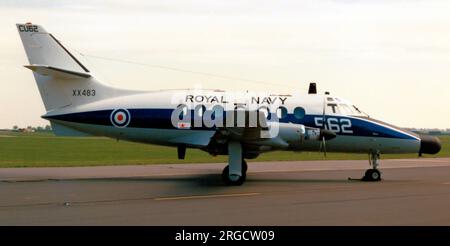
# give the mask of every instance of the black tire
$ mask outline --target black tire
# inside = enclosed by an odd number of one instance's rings
[[[380,181],[381,179],[381,174],[379,170],[377,169],[370,169],[366,170],[365,174],[362,180],[365,181]]]
[[[380,181],[381,179],[381,174],[379,170],[377,169],[373,169],[372,174],[371,172],[371,177],[372,181]]]
[[[222,179],[226,185],[235,186],[239,186],[243,184],[245,182],[246,178],[246,172],[243,171],[241,176],[236,180],[231,180],[229,176],[229,166],[227,165],[224,169],[222,173]]]
[[[246,176],[247,169],[248,171],[248,166],[244,158],[242,161],[242,171]]]

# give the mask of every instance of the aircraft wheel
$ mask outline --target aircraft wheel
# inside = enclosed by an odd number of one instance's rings
[[[381,179],[381,174],[379,170],[377,169],[367,169],[363,178],[364,181],[380,181]]]
[[[242,163],[242,172],[246,174],[247,170],[248,170],[248,166],[245,160],[243,158]]]
[[[222,173],[222,178],[224,182],[226,185],[235,186],[239,186],[243,184],[245,182],[246,178],[246,172],[245,172],[243,167],[242,174],[242,176],[231,176],[230,178],[229,171],[229,166],[227,165],[224,169]],[[244,167],[244,165],[242,166]],[[246,168],[245,170],[246,171]]]

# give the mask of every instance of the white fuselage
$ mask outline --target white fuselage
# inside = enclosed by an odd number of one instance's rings
[[[250,144],[260,146],[261,151],[266,150],[282,149],[299,151],[306,150],[318,151],[321,141],[308,141],[285,133],[290,126],[302,125],[313,128],[323,128],[323,120],[325,119],[325,128],[336,133],[337,137],[327,141],[327,151],[334,152],[359,152],[368,153],[375,150],[384,153],[418,153],[420,146],[420,138],[414,134],[375,120],[368,117],[362,113],[355,107],[346,101],[330,95],[304,94],[292,95],[277,95],[268,93],[244,92],[237,93],[214,90],[166,90],[160,91],[140,93],[116,97],[52,111],[43,116],[58,125],[90,134],[140,142],[150,143],[173,146],[184,144],[194,147],[204,147],[208,144],[208,140],[216,133],[217,127],[194,126],[194,120],[182,127],[175,125],[171,120],[172,112],[180,106],[186,107],[188,111],[192,111],[194,117],[197,109],[210,111],[217,107],[222,107],[225,111],[238,109],[263,111],[265,115],[270,114],[277,115],[280,130],[278,136],[285,144],[277,144],[269,139],[247,142]],[[117,109],[123,109],[127,111],[122,117],[129,117],[128,122],[125,126],[115,125],[111,114]],[[326,104],[324,117],[324,102]]]

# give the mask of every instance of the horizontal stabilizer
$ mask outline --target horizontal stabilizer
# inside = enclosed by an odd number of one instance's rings
[[[50,122],[51,124],[53,133],[57,136],[64,136],[83,137],[90,136],[89,134],[82,132],[79,131],[74,129],[52,121]]]
[[[33,71],[39,74],[46,76],[51,76],[55,78],[64,79],[73,79],[88,78],[92,76],[90,74],[81,72],[68,70],[56,67],[44,65],[38,65],[34,64],[32,65],[25,65],[24,67],[28,68]]]

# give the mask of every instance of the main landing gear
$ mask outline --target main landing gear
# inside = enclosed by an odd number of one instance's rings
[[[242,146],[240,142],[233,141],[228,143],[228,165],[224,169],[222,173],[222,178],[225,184],[238,186],[243,184],[246,180],[247,164],[243,158],[242,151]]]
[[[361,179],[364,181],[380,181],[381,179],[381,173],[378,169],[379,164],[380,154],[379,152],[374,152],[369,154],[369,162],[372,167],[371,169],[366,170],[364,177]]]

